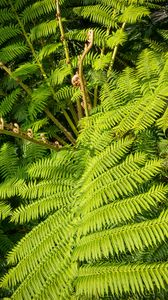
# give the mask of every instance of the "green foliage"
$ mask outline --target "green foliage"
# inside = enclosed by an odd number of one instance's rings
[[[40,133],[53,140],[58,131],[60,140],[65,132],[77,125],[80,133],[75,146],[66,146],[58,152],[50,151],[28,141],[2,140],[0,151],[0,243],[0,254],[7,257],[8,266],[2,261],[5,266],[5,274],[0,283],[4,295],[14,300],[45,299],[75,300],[104,299],[167,299],[168,270],[167,265],[167,227],[168,221],[167,198],[167,141],[166,137],[167,123],[167,77],[168,55],[152,46],[153,40],[146,49],[141,28],[150,25],[150,9],[158,8],[164,1],[150,1],[140,0],[120,1],[108,0],[60,1],[63,18],[61,20],[66,29],[65,37],[61,30],[59,20],[55,19],[56,7],[54,1],[0,0],[1,13],[0,18],[1,25],[8,22],[1,31],[2,89],[1,94],[0,115],[8,121],[21,122],[21,137],[24,137],[22,130],[33,129],[34,138],[40,139]],[[71,86],[71,77],[78,65],[78,55],[82,53],[88,29],[94,29],[94,45],[84,61],[84,77],[93,108],[89,113],[89,117],[82,118],[79,124],[78,108],[82,92],[80,88]],[[141,48],[137,51],[134,47],[137,42],[136,32],[140,33]],[[129,49],[129,43],[134,40],[129,60],[123,56]],[[58,126],[58,119],[63,122],[63,130],[59,126],[53,130],[51,120]],[[65,55],[69,49],[70,63],[65,63]],[[18,232],[12,240],[12,231]],[[81,18],[87,19],[85,23],[81,23]],[[164,30],[161,35],[166,39]],[[63,144],[68,141],[67,136]],[[48,140],[43,141],[48,144]]]

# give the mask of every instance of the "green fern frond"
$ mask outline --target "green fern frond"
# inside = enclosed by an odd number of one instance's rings
[[[32,28],[30,34],[30,39],[33,41],[39,39],[43,37],[47,37],[53,34],[56,34],[57,29],[58,25],[58,23],[55,18],[54,20],[47,21],[43,23],[41,23],[38,25]]]
[[[33,63],[26,63],[22,65],[21,65],[16,69],[12,72],[12,76],[16,78],[16,80],[19,76],[22,80],[26,79],[26,78],[31,76],[31,75],[36,73],[37,71],[38,73],[39,66],[37,64]]]
[[[42,85],[37,88],[37,89],[32,92],[31,99],[32,97],[29,107],[29,113],[31,118],[36,118],[37,114],[40,112],[42,112],[46,105],[47,101],[51,95],[51,91],[47,85],[42,84]]]
[[[3,202],[0,202],[0,220],[2,220],[9,216],[11,213],[11,209],[10,205],[7,204]]]
[[[168,109],[167,107],[162,117],[158,119],[156,123],[159,128],[160,128],[165,132],[168,127]]]
[[[80,268],[79,275],[78,279],[76,280],[77,294],[80,295],[85,295],[88,297],[102,297],[109,294],[109,290],[113,295],[119,296],[130,291],[131,290],[133,294],[144,294],[145,290],[154,292],[155,287],[160,288],[166,289],[168,274],[168,267],[167,263],[140,264],[115,265],[111,263],[105,263],[107,264],[93,265],[87,265],[84,267]]]
[[[15,176],[18,168],[18,158],[16,152],[16,150],[14,146],[9,144],[10,143],[4,143],[0,150],[0,168],[1,176],[4,178],[10,178]]]
[[[75,40],[85,42],[87,38],[88,29],[79,30],[77,29],[71,32],[67,32],[65,35],[67,39],[71,40]],[[106,31],[102,29],[98,28],[94,28],[94,44],[100,47],[103,46],[105,46],[106,42]]]
[[[8,286],[15,285],[19,282],[21,282],[20,286],[13,295],[13,299],[28,299],[37,292],[35,287],[38,279],[39,299],[43,299],[41,294],[44,294],[47,298],[50,293],[49,286],[53,287],[52,290],[53,293],[61,296],[61,294],[67,294],[70,288],[70,281],[74,275],[74,265],[76,270],[76,265],[71,264],[71,245],[72,241],[70,237],[71,235],[72,229],[69,224],[71,220],[65,211],[59,211],[33,229],[12,251],[9,255],[8,260],[13,263],[20,261],[16,268],[13,269],[4,277],[3,286]],[[34,241],[29,248],[26,247],[33,238]],[[46,269],[43,276],[40,276],[42,270]],[[31,281],[31,292],[28,286]],[[54,281],[57,285],[53,284],[53,277]],[[26,262],[28,257],[29,263]],[[44,281],[48,284],[47,285],[43,283]],[[39,258],[41,259],[39,264]]]
[[[62,84],[64,80],[67,76],[71,74],[71,67],[69,65],[65,65],[65,64],[57,68],[56,69],[56,70],[51,73],[50,80],[51,84],[54,85]]]
[[[147,8],[139,6],[138,7],[132,6],[131,5],[129,6],[125,9],[123,13],[119,19],[122,22],[130,23],[134,23],[141,19],[145,16],[149,16],[150,12]]]
[[[27,23],[34,20],[35,19],[37,19],[43,16],[51,13],[52,12],[56,11],[55,3],[51,0],[43,0],[41,1],[37,1],[33,4],[26,8],[22,13],[22,19],[24,23]]]
[[[134,224],[126,225],[119,227],[98,232],[89,234],[88,236],[83,237],[79,240],[78,245],[74,251],[75,258],[81,261],[95,259],[101,259],[104,257],[108,257],[111,255],[118,254],[122,252],[126,253],[126,251],[132,252],[141,250],[145,247],[149,248],[152,245],[156,245],[157,243],[165,240],[167,236],[168,224],[168,218],[159,218],[138,223]]]
[[[12,246],[13,248],[13,244],[12,242],[6,234],[0,229],[0,252],[4,254],[10,250],[11,250]]]
[[[6,26],[6,22],[10,21],[15,19],[15,17],[13,13],[10,8],[3,8],[5,9],[0,9],[0,21],[1,23],[5,23]]]
[[[166,200],[167,188],[162,185],[155,186],[154,184],[147,192],[131,197],[125,198],[121,200],[113,201],[112,203],[105,205],[86,214],[82,219],[78,233],[80,235],[85,235],[90,232],[102,230],[106,226],[118,225],[126,221],[133,220],[137,215],[141,214],[145,211],[151,211],[155,208],[157,208],[159,203],[164,203]]]
[[[15,37],[21,33],[20,29],[15,26],[11,25],[12,26],[6,26],[0,29],[0,45],[1,45],[5,42],[11,38]]]
[[[40,51],[38,56],[40,60],[42,60],[51,54],[52,54],[58,50],[62,45],[61,43],[57,43],[55,44],[48,44],[41,49],[41,51]]]
[[[38,132],[39,130],[40,129],[44,127],[44,126],[48,124],[48,119],[46,118],[42,119],[41,119],[34,122],[33,123],[31,127],[33,132]]]
[[[112,18],[113,11],[111,7],[108,7],[104,5],[95,5],[91,6],[89,5],[85,7],[78,7],[73,9],[74,13],[85,18],[89,18],[92,21],[103,25],[107,27],[111,27],[115,28],[116,26],[115,18]]]
[[[0,62],[1,60],[4,64],[5,63],[9,62],[21,56],[26,55],[29,50],[27,46],[20,42],[19,43],[13,44],[5,47],[1,49],[0,54]]]
[[[118,29],[107,41],[107,46],[113,49],[114,47],[119,45],[123,45],[124,41],[125,43],[127,39],[127,36],[126,31],[125,33],[122,29]]]
[[[8,114],[11,110],[14,104],[18,99],[21,93],[21,90],[18,88],[16,89],[9,95],[5,97],[2,101],[0,105],[0,115],[3,117]]]
[[[19,195],[19,193],[25,185],[25,183],[23,179],[19,179],[14,177],[14,178],[9,179],[4,181],[4,182],[0,184],[0,197],[3,199],[9,198],[14,196]]]
[[[15,7],[16,9],[20,9],[26,6],[26,4],[30,1],[28,0],[15,0]]]

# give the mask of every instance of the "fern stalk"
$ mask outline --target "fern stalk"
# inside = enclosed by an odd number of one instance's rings
[[[86,43],[84,50],[82,54],[79,58],[78,66],[79,70],[80,86],[82,94],[84,105],[85,115],[88,116],[89,116],[89,110],[88,106],[90,105],[91,106],[86,85],[86,83],[83,70],[83,66],[84,60],[86,56],[89,52],[91,49],[93,45],[93,39],[94,33],[92,29],[91,34],[91,41],[90,39],[88,46]]]
[[[62,22],[61,13],[59,2],[59,0],[57,0],[55,1],[56,5],[56,18],[58,19],[59,27],[61,35],[61,40],[63,44],[66,57],[66,64],[70,64],[70,58],[68,45],[67,40],[66,40],[63,26]]]
[[[46,142],[46,143],[43,142],[39,140],[32,138],[30,138],[27,134],[20,132],[21,133],[16,133],[12,131],[9,131],[5,129],[0,129],[0,134],[3,134],[17,138],[23,139],[35,144],[42,146],[42,147],[56,151],[58,151],[58,149],[53,143],[53,145]]]
[[[116,45],[114,48],[112,55],[112,56],[108,72],[107,76],[109,77],[113,67],[114,63],[117,53],[119,45]],[[125,21],[122,25],[121,29],[122,29],[123,32],[126,24],[126,23]]]

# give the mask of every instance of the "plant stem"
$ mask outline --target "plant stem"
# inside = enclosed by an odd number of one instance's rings
[[[111,73],[114,63],[117,53],[119,45],[116,45],[114,48],[112,55],[110,64],[107,76],[109,77]],[[125,21],[122,25],[121,29],[122,29],[123,32],[126,24],[126,23]]]
[[[74,124],[70,118],[67,112],[65,111],[67,110],[62,110],[66,119],[71,127],[76,136],[78,136],[78,130],[76,128]]]
[[[68,130],[54,117],[50,111],[46,108],[45,111],[46,114],[53,122],[65,135],[70,142],[71,140],[71,142],[74,146],[76,143],[75,139],[73,137],[69,131],[68,133]]]
[[[79,58],[78,66],[79,70],[79,72],[80,86],[83,99],[84,105],[85,115],[88,116],[89,116],[89,112],[88,105],[92,103],[89,103],[88,91],[87,90],[84,76],[83,67],[83,63],[86,56],[92,47],[93,45],[93,33],[94,35],[93,29],[91,32],[90,30],[91,39],[88,45],[86,43],[84,50],[82,54]]]
[[[96,107],[97,105],[98,91],[98,85],[96,85],[94,89],[94,100],[93,107]]]
[[[78,117],[74,107],[72,103],[70,101],[69,106],[69,108],[73,118],[77,127],[78,124]]]
[[[26,134],[22,133],[18,134],[20,133],[16,133],[12,131],[10,131],[3,129],[4,130],[0,129],[0,134],[4,134],[9,136],[13,136],[14,137],[19,138],[30,141],[32,143],[45,147],[45,148],[55,150],[53,151],[58,151],[58,148],[54,145],[53,145],[50,143],[45,143],[41,141],[28,137]]]
[[[61,35],[61,40],[63,44],[66,58],[66,64],[70,64],[70,58],[68,45],[67,40],[66,40],[63,26],[62,22],[61,13],[59,2],[59,0],[54,1],[56,2],[56,18],[58,19],[59,27]]]

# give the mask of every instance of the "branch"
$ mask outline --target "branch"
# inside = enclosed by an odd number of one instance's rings
[[[27,135],[24,133],[16,133],[12,131],[9,131],[5,129],[0,129],[0,134],[4,134],[10,136],[22,139],[29,141],[32,143],[39,145],[48,149],[55,150],[53,151],[57,151],[59,150],[58,146],[57,146],[53,144],[48,142],[44,143],[43,141],[37,140],[33,138],[31,138]]]

